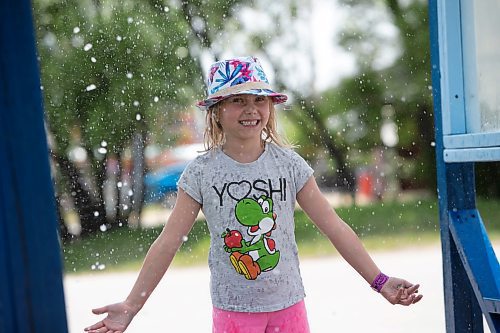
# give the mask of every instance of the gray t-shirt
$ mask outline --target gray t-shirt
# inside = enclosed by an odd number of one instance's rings
[[[211,238],[209,257],[209,266],[211,274],[211,293],[213,306],[224,310],[246,312],[265,312],[281,310],[296,303],[305,297],[299,266],[297,246],[295,240],[294,210],[296,201],[296,195],[313,174],[312,168],[293,150],[280,147],[268,142],[264,152],[256,161],[249,163],[240,163],[232,159],[219,149],[215,149],[200,156],[189,164],[179,180],[178,186],[203,206],[202,210],[206,218]]]

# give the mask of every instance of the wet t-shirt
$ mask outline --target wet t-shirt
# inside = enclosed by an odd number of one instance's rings
[[[312,168],[294,151],[268,142],[264,151],[256,161],[249,163],[240,163],[232,159],[219,149],[214,149],[197,158],[189,164],[180,179],[178,184],[185,192],[202,205],[202,210],[206,218],[211,238],[209,257],[209,266],[211,274],[211,294],[213,306],[224,310],[248,312],[264,312],[281,310],[294,304],[303,299],[305,295],[299,268],[298,253],[294,231],[294,211],[297,194],[313,174]]]

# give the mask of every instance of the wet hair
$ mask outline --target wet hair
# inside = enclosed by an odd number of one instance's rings
[[[215,148],[220,147],[225,143],[225,135],[222,127],[219,121],[219,118],[222,106],[222,101],[210,107],[206,112],[206,126],[204,134],[204,142],[205,150],[209,151]],[[276,113],[273,101],[269,97],[270,109],[269,118],[265,127],[262,131],[262,145],[265,142],[272,142],[281,147],[292,147],[292,146],[287,139],[278,133],[277,128]]]

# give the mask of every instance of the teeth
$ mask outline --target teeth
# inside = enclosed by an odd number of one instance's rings
[[[258,120],[252,120],[250,121],[241,121],[240,123],[245,126],[253,126],[257,125]]]

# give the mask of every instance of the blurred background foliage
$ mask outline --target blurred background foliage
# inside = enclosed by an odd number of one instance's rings
[[[434,200],[417,200],[412,202],[398,203],[376,204],[368,206],[357,206],[341,207],[337,209],[338,214],[354,229],[370,252],[412,246],[423,246],[435,244],[439,237],[438,206]],[[141,229],[119,228],[90,236],[78,242],[65,245],[64,255],[65,269],[66,273],[82,273],[89,272],[135,270],[139,269],[150,246],[162,230],[161,226],[151,228]],[[336,250],[307,217],[303,211],[297,211],[295,215],[297,243],[301,257],[315,257],[337,254]],[[207,262],[210,239],[208,228],[204,219],[199,219],[196,223],[177,254],[173,263],[174,266],[202,265]],[[498,204],[490,200],[480,200],[478,202],[478,208],[490,236],[496,240],[500,232],[500,226],[495,222]]]
[[[343,191],[354,197],[360,190],[361,171],[374,168],[385,181],[386,193],[376,193],[377,199],[395,200],[402,191],[418,190],[427,193],[436,193],[432,96],[431,92],[427,0],[337,0],[345,17],[338,35],[331,40],[332,45],[340,46],[353,60],[353,71],[329,87],[320,89],[317,84],[318,60],[312,44],[312,7],[322,7],[319,0],[248,1],[120,0],[34,0],[33,4],[46,114],[46,121],[61,219],[61,233],[64,239],[90,235],[117,226],[138,224],[144,201],[144,176],[148,171],[147,146],[167,150],[179,144],[199,141],[202,124],[187,134],[182,131],[186,122],[201,123],[204,117],[192,105],[204,96],[203,74],[208,63],[226,56],[253,54],[262,60],[276,87],[289,95],[291,101],[280,114],[280,127],[298,146],[299,152],[314,165],[320,186],[331,191]],[[490,198],[500,197],[499,163],[478,164],[478,194]],[[65,221],[68,211],[75,211],[80,225],[78,232],[70,232]],[[302,69],[300,77],[292,70]]]

